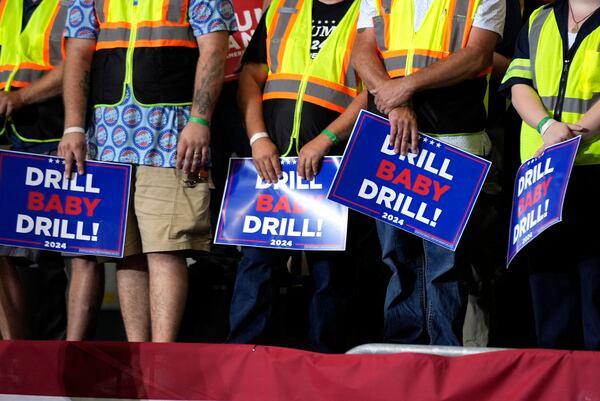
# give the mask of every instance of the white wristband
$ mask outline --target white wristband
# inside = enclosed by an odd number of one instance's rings
[[[543,125],[540,131],[540,135],[543,137],[546,132],[553,124],[557,122],[557,120],[551,119],[550,119]]]
[[[252,135],[249,141],[250,146],[252,146],[258,139],[269,137],[268,133],[264,132],[257,132]]]
[[[66,128],[63,132],[63,136],[70,133],[78,133],[86,135],[85,134],[85,129],[81,127],[68,127],[70,128]]]

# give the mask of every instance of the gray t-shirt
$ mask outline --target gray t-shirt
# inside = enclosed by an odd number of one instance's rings
[[[491,31],[497,33],[501,39],[505,22],[506,6],[506,0],[481,0],[474,19],[473,26],[479,28]],[[487,155],[491,147],[491,141],[485,132],[481,135],[475,135],[463,136],[459,135],[438,137],[439,140],[477,155]],[[361,0],[360,13],[357,25],[357,29],[373,27],[372,18],[378,15],[375,0]],[[414,5],[415,11],[414,20],[415,30],[419,29],[423,21],[430,6],[435,0],[414,0]]]
[[[501,36],[504,28],[506,9],[506,4],[505,0],[481,0],[474,19],[473,26],[479,28],[488,30],[496,33]],[[377,8],[374,0],[361,0],[360,11],[357,28],[368,28],[373,27],[372,17],[377,16]],[[414,0],[414,6],[415,12],[414,19],[415,29],[419,29],[426,15],[427,11],[434,0]]]

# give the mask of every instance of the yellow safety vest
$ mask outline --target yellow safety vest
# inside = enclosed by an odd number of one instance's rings
[[[377,14],[373,19],[374,30],[378,48],[388,75],[392,78],[407,76],[438,61],[447,57],[464,48],[467,44],[476,12],[480,2],[479,0],[434,0],[430,6],[420,28],[415,31],[414,20],[414,0],[376,0]],[[487,115],[487,101],[488,77],[491,70],[491,65],[476,77],[452,86],[419,92],[412,97],[413,106],[417,114],[420,131],[432,135],[468,135],[483,134]]]
[[[555,8],[551,5],[546,5],[534,11],[529,20],[528,32],[530,59],[515,58],[511,63],[503,80],[505,82],[512,78],[521,78],[530,79],[548,113],[557,120],[567,123],[576,123],[600,98],[600,26],[585,37],[574,52],[563,52],[563,39],[556,23]],[[543,145],[543,141],[536,129],[523,122],[521,129],[521,159],[524,161],[532,157],[537,150]],[[580,165],[593,164],[600,164],[600,142],[597,138],[580,144],[575,163]],[[562,54],[568,54],[565,59]]]
[[[298,140],[303,102],[308,102],[337,112],[342,113],[358,94],[359,81],[350,61],[351,50],[356,36],[356,26],[359,10],[359,1],[355,0],[333,32],[325,40],[316,57],[312,60],[310,51],[312,26],[312,0],[276,0],[270,5],[266,16],[267,40],[267,63],[269,68],[267,81],[263,90],[263,100],[280,99],[296,100],[293,129],[289,146],[284,155],[290,153],[294,140],[298,152]]]
[[[39,79],[46,73],[62,63],[64,53],[63,42],[63,35],[67,14],[67,7],[60,4],[60,0],[43,0],[33,13],[26,27],[22,31],[23,9],[23,0],[1,0],[0,5],[0,89],[7,92],[27,86]],[[11,118],[4,122],[0,134],[4,133],[7,126],[10,126],[14,133],[22,140],[28,142],[54,142],[59,141],[63,126],[56,127],[59,131],[51,134],[36,132],[20,133],[19,124]]]
[[[125,88],[128,84],[132,90],[135,101],[143,105],[188,105],[192,104],[195,73],[198,57],[197,43],[188,20],[188,0],[163,0],[143,1],[101,0],[95,0],[95,7],[100,29],[92,69],[92,103],[97,106],[113,105],[121,103],[125,97]]]

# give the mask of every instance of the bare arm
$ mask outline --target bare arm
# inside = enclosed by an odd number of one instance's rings
[[[238,95],[238,101],[247,133],[249,139],[254,133],[267,132],[263,117],[262,96],[264,86],[268,76],[268,68],[266,64],[258,63],[245,63],[241,72],[240,77]],[[258,173],[263,180],[270,182],[276,182],[281,175],[281,168],[279,158],[279,152],[275,144],[267,137],[256,140],[252,145],[252,156]]]
[[[542,103],[538,95],[533,88],[525,84],[514,84],[511,89],[511,96],[513,105],[525,123],[536,129],[539,123],[543,118],[548,116],[548,112]],[[547,147],[571,138],[580,132],[582,128],[575,124],[568,124],[560,122],[554,122],[547,130],[542,137],[544,144],[536,152],[535,156],[539,156],[543,151]]]
[[[263,118],[262,96],[263,90],[268,74],[268,68],[266,64],[258,63],[245,63],[240,73],[238,95],[238,103],[249,139],[255,132],[266,132],[266,127]]]
[[[599,135],[600,135],[600,101],[596,101],[596,102],[584,115],[579,121],[577,125],[581,126],[584,130],[582,134],[583,139],[590,139]]]
[[[317,175],[323,157],[328,154],[334,142],[326,135],[321,133],[307,143],[300,149],[298,163],[298,176],[311,180]],[[344,141],[350,136],[351,130],[361,109],[367,109],[367,91],[362,91],[339,116],[325,128],[335,134],[340,141]]]
[[[394,108],[404,104],[411,98],[414,93],[429,89],[451,86],[468,79],[475,77],[487,67],[492,65],[494,49],[499,35],[489,30],[473,27],[466,47],[447,57],[415,72],[411,75],[379,86],[371,91],[375,96],[376,105],[381,112],[388,113]]]
[[[493,61],[492,76],[500,81],[501,81],[509,66],[511,62],[511,58],[509,58],[497,52],[494,52],[493,57]]]
[[[29,85],[17,91],[5,92],[0,92],[0,116],[9,116],[15,111],[27,105],[40,103],[57,96],[61,95],[62,91],[63,64],[57,66]]]
[[[358,31],[352,52],[352,64],[355,69],[368,89],[374,89],[384,84],[390,79],[379,56],[374,32],[374,28],[361,28]]]
[[[66,42],[66,58],[64,62],[63,97],[65,108],[65,128],[72,127],[78,127],[85,128],[85,117],[89,92],[89,85],[91,64],[96,44],[96,40],[69,38]],[[70,133],[63,136],[58,148],[58,155],[65,158],[65,174],[70,177],[72,169],[72,162],[76,161],[78,174],[83,174],[86,152],[85,136],[79,133]]]
[[[199,57],[196,70],[193,102],[190,115],[210,121],[213,112],[221,90],[224,76],[224,67],[228,43],[228,31],[219,31],[200,36],[197,40],[199,51]],[[176,168],[181,169],[184,174],[195,173],[204,165],[209,163],[209,152],[210,134],[209,127],[190,121],[183,129],[178,139]]]

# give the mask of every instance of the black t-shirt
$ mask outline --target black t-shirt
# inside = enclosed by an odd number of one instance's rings
[[[292,131],[296,101],[285,99],[276,99],[274,100],[264,100],[263,105],[263,115],[267,130],[281,152],[285,152],[288,147]],[[341,20],[354,0],[345,0],[339,3],[330,5],[322,3],[317,0],[313,0],[312,13],[313,26],[311,48],[306,50],[311,51],[311,57],[315,57],[325,40]],[[315,137],[330,123],[338,117],[339,113],[305,101],[302,106],[302,112],[299,137],[300,147]],[[259,23],[242,59],[242,63],[256,63],[267,64],[267,35],[265,21],[266,12]],[[333,148],[331,154],[339,154],[343,153],[343,147]],[[297,154],[293,148],[289,155],[291,156]]]

